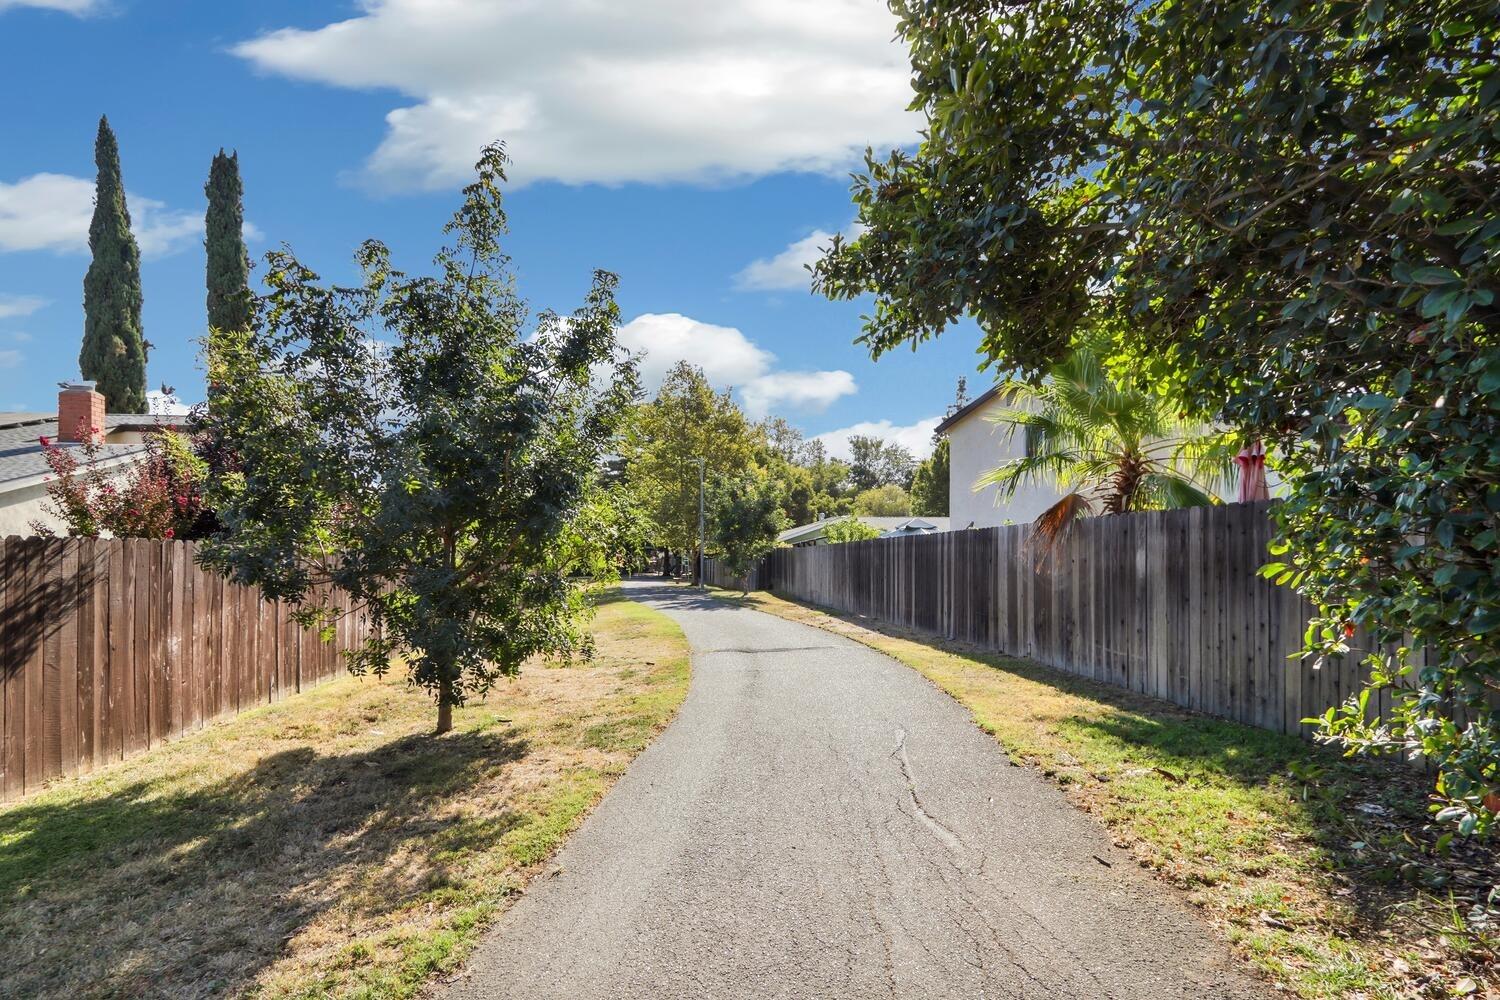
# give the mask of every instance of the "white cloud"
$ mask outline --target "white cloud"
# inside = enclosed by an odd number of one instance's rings
[[[855,394],[857,388],[853,374],[842,370],[828,371],[793,371],[775,372],[755,378],[741,388],[741,395],[747,411],[753,416],[763,416],[783,405],[805,410],[823,410],[842,396]]]
[[[908,54],[893,38],[896,21],[883,0],[640,0],[606,4],[596,0],[362,0],[360,15],[315,29],[283,28],[242,43],[233,50],[263,71],[349,88],[394,90],[416,102],[389,112],[386,136],[365,165],[365,179],[382,188],[446,187],[467,177],[482,145],[503,138],[515,160],[512,180],[519,184],[546,179],[567,183],[712,182],[789,170],[831,172],[847,168],[865,147],[914,143],[920,120],[905,109],[910,99]]]
[[[101,0],[0,0],[0,13],[9,8],[31,7],[59,11],[81,15],[90,13],[102,6]]]
[[[645,353],[640,366],[642,382],[650,392],[658,388],[668,370],[683,359],[702,369],[710,381],[719,386],[743,385],[764,373],[774,361],[774,355],[756,346],[738,329],[705,323],[677,313],[649,314],[640,315],[619,329],[619,342],[632,352]]]
[[[0,319],[7,318],[29,316],[48,304],[47,300],[33,296],[24,296],[0,294]]]
[[[88,230],[92,215],[95,184],[92,180],[60,174],[39,173],[13,183],[0,182],[0,251],[46,250],[63,253],[87,253]],[[162,256],[181,249],[203,233],[202,215],[170,209],[162,202],[127,192],[127,204],[132,216],[132,228],[144,257]]]
[[[720,388],[735,387],[749,416],[758,419],[777,407],[819,412],[841,397],[858,391],[853,375],[846,371],[776,371],[776,355],[757,346],[737,328],[708,324],[677,313],[643,314],[620,327],[619,342],[632,352],[643,355],[640,367],[643,386],[651,393],[658,388],[667,372],[680,360],[701,368],[711,383]]]
[[[890,420],[866,421],[817,435],[815,439],[823,443],[831,457],[847,460],[851,455],[848,442],[851,436],[871,436],[899,444],[909,450],[919,459],[929,456],[933,447],[932,434],[943,418],[938,415],[907,425],[894,425]]]
[[[16,350],[0,350],[0,368],[7,369],[17,367],[23,360],[23,356],[21,352]]]
[[[812,279],[808,267],[820,259],[835,235],[819,228],[807,236],[792,243],[774,257],[758,259],[749,264],[735,276],[735,287],[742,290],[779,291],[784,290],[810,291]],[[855,223],[846,229],[843,235],[848,239],[855,238],[864,228]]]
[[[33,337],[29,332],[17,331],[9,334],[9,337],[13,342],[24,343],[32,341]]]

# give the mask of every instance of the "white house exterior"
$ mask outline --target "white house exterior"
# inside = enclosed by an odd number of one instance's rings
[[[992,388],[946,418],[935,430],[948,439],[950,449],[949,520],[952,529],[983,528],[1032,522],[1064,495],[1050,484],[1040,483],[1022,485],[1008,500],[994,484],[975,490],[975,484],[983,475],[1010,460],[1024,456],[1024,437],[991,418],[1010,407],[996,388]]]

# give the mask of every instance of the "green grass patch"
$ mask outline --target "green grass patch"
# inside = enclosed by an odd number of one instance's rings
[[[419,996],[432,976],[454,970],[473,948],[483,927],[500,912],[675,711],[688,690],[687,642],[669,618],[635,603],[608,599],[597,606],[595,658],[573,667],[532,666],[456,714],[453,733],[431,736],[436,711],[429,698],[397,677],[335,680],[279,704],[258,709],[83,779],[66,780],[0,812],[0,994],[41,998],[228,996],[275,998],[402,998]]]

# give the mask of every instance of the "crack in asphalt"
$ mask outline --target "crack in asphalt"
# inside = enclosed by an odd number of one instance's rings
[[[934,837],[951,851],[962,856],[966,854],[963,842],[960,837],[926,810],[917,791],[908,754],[905,747],[906,733],[905,728],[897,730],[897,741],[892,756],[898,760],[909,800],[915,814]]]

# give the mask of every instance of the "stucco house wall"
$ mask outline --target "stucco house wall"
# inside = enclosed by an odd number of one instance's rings
[[[1003,497],[998,487],[992,485],[976,490],[975,485],[981,476],[1009,460],[1024,456],[1024,437],[988,419],[1009,406],[998,395],[976,401],[977,405],[958,414],[944,431],[950,446],[950,523],[952,530],[993,527],[1016,523],[1029,523],[1063,496],[1051,485],[1037,484],[1023,486],[1010,498]]]

